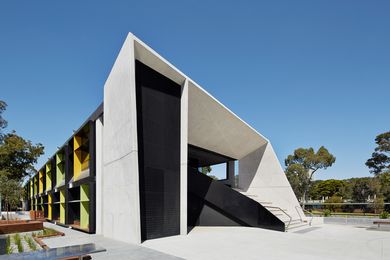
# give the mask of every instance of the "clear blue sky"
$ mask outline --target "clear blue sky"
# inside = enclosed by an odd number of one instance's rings
[[[390,1],[311,1],[202,1],[140,1],[83,1],[8,1],[0,1],[0,98],[9,104],[5,117],[9,120],[9,128],[34,142],[42,142],[46,148],[46,155],[40,159],[39,166],[55,151],[102,101],[104,83],[127,33],[132,32],[201,85],[229,108],[271,140],[278,156],[281,161],[296,148],[326,146],[337,158],[336,164],[327,170],[319,173],[317,178],[342,178],[370,175],[364,163],[374,149],[374,139],[377,134],[390,130]]]

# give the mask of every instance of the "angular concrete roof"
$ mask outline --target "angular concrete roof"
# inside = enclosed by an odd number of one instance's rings
[[[172,80],[181,85],[188,83],[188,143],[209,150],[228,156],[235,159],[239,159],[254,151],[261,146],[268,142],[268,140],[251,127],[191,79],[175,67],[144,43],[133,35],[129,34],[134,40],[135,58]]]

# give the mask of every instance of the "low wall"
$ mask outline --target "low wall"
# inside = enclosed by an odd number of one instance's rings
[[[31,231],[42,230],[43,228],[43,222],[39,221],[25,221],[23,220],[19,221],[13,220],[15,221],[9,221],[7,224],[7,221],[0,221],[0,234],[5,234],[21,232],[27,232]]]
[[[373,222],[381,219],[377,218],[373,218],[361,217],[323,217],[324,224],[338,224],[357,225],[373,225]]]

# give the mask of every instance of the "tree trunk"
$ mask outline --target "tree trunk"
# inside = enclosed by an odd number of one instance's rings
[[[302,209],[305,210],[305,204],[307,200],[306,197],[306,195],[308,188],[306,188],[303,193],[303,196]]]
[[[305,187],[304,191],[303,192],[303,198],[302,209],[305,210],[305,204],[307,200],[307,193],[310,187],[310,186],[312,179],[313,176],[316,170],[309,169],[308,172],[309,176],[307,184]]]
[[[7,223],[9,223],[9,205],[10,204],[6,203],[7,217]]]

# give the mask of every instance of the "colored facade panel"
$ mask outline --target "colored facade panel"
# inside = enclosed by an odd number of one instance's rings
[[[80,186],[80,227],[83,229],[88,229],[89,227],[89,185],[85,184]]]
[[[51,165],[51,161],[50,161],[46,164],[45,168],[46,166],[46,191],[50,191],[52,187],[52,178]]]
[[[53,219],[53,215],[52,212],[53,214],[52,202],[53,202],[52,198],[52,194],[49,194],[48,197],[48,219],[51,220]]]
[[[65,222],[65,190],[61,190],[60,193],[60,222],[64,224]]]
[[[56,186],[58,186],[64,181],[65,177],[65,166],[64,157],[64,153],[65,152],[61,151],[56,154]]]
[[[76,180],[79,176],[81,172],[81,166],[82,162],[81,153],[80,146],[81,148],[82,138],[79,136],[75,136],[73,137],[74,153],[74,160],[73,169],[74,177]]]
[[[90,175],[88,174],[84,174],[81,176],[83,172],[86,173],[86,172],[89,168],[90,152],[89,145],[89,126],[88,124],[82,128],[73,138],[73,170],[74,180],[78,180],[83,177],[85,177],[84,175]]]
[[[30,193],[30,197],[33,197],[34,193],[34,187],[33,180],[31,180],[29,181]]]
[[[38,176],[35,176],[33,179],[33,184],[34,182],[33,186],[35,187],[33,187],[34,191],[34,195],[37,195],[38,193]]]
[[[44,190],[45,174],[43,170],[40,170],[39,173],[39,194],[43,193],[44,191]]]

